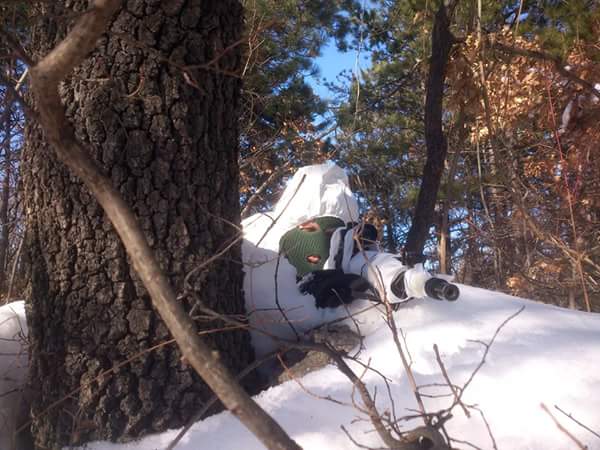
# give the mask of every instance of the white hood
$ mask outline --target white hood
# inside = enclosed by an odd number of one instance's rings
[[[349,188],[348,178],[343,169],[331,162],[323,164],[303,167],[296,172],[289,182],[283,194],[277,204],[273,212],[275,218],[280,216],[279,221],[282,228],[289,229],[309,219],[320,216],[337,216],[345,222],[357,221],[359,215],[357,202]]]

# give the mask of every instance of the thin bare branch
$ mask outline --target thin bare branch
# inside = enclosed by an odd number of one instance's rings
[[[279,286],[278,279],[280,262],[281,258],[281,254],[278,254],[276,265],[274,273],[275,300],[275,302],[278,310],[296,337],[297,340],[301,340],[298,332],[288,317],[281,305],[279,299]]]
[[[306,178],[306,175],[304,175],[299,182],[297,187],[288,201],[284,206],[279,215],[275,218],[256,244],[255,245],[257,248],[260,244],[275,225],[287,209],[299,191],[304,182]]]
[[[514,313],[508,317],[499,325],[491,339],[488,343],[480,341],[475,341],[485,346],[485,350],[480,362],[473,372],[467,381],[463,386],[461,391],[459,397],[451,409],[458,404],[467,388],[473,380],[476,375],[486,362],[486,358],[495,340],[502,329],[512,320],[520,314],[525,309],[525,305],[520,308]]]
[[[291,161],[288,161],[281,166],[273,171],[261,185],[256,190],[250,197],[246,202],[241,212],[241,217],[246,217],[249,213],[251,208],[257,203],[261,196],[264,191],[268,188],[273,185],[274,181],[281,177],[291,166]]]
[[[218,396],[213,395],[203,406],[197,413],[193,415],[187,423],[165,449],[166,450],[173,450],[193,425],[195,423],[203,418],[203,417],[218,400]],[[278,355],[278,352],[272,352],[254,361],[240,372],[236,377],[238,381],[240,381],[253,371],[271,359]]]
[[[484,411],[479,408],[475,406],[470,406],[470,408],[475,410],[479,412],[482,419],[485,425],[492,443],[492,447],[494,450],[498,450],[497,444],[490,425],[485,416]]]
[[[560,423],[547,407],[544,403],[540,403],[540,407],[547,413],[555,424],[557,428],[573,441],[578,448],[582,450],[586,450],[589,448],[583,444],[571,433]]]
[[[566,416],[577,424],[597,437],[600,438],[600,434],[596,432],[590,428],[573,417],[571,413],[568,413],[561,409],[558,405],[553,405],[555,406],[553,407]]]
[[[454,396],[455,402],[461,406],[466,417],[470,418],[470,414],[468,410],[465,406],[460,399],[460,393],[456,386],[452,384],[444,364],[443,363],[439,351],[437,344],[434,344],[433,347],[436,357],[439,366],[443,376],[446,381],[448,386],[452,392]]]
[[[17,57],[23,61],[26,65],[31,66],[35,63],[26,50],[22,46],[19,41],[15,38],[13,34],[6,30],[2,27],[0,27],[0,36],[4,38],[8,45],[14,52]]]

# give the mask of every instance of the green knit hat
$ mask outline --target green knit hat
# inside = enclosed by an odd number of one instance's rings
[[[280,253],[286,257],[289,261],[297,270],[297,275],[301,277],[310,272],[322,269],[326,261],[329,257],[331,236],[336,229],[345,225],[341,219],[331,216],[323,216],[308,221],[290,230],[284,234],[280,240],[279,245]]]

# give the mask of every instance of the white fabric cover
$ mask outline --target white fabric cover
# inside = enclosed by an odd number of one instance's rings
[[[298,334],[335,319],[346,317],[351,313],[369,308],[369,312],[354,318],[361,324],[361,332],[367,333],[381,322],[381,312],[373,308],[373,303],[367,300],[356,301],[347,307],[317,309],[312,295],[302,295],[296,285],[296,269],[283,257],[279,257],[279,241],[282,235],[290,229],[312,218],[327,215],[338,217],[345,222],[356,222],[359,218],[357,202],[349,188],[347,176],[342,169],[332,163],[303,167],[292,177],[273,211],[254,215],[243,221],[244,239],[242,250],[245,274],[244,290],[250,325],[256,329],[263,329],[280,338],[295,339],[296,335],[289,324],[288,319]],[[353,230],[348,230],[344,237],[342,267],[343,272],[360,274],[392,302],[404,300],[395,297],[389,287],[397,275],[407,269],[394,255],[372,251],[364,251],[352,257],[353,239]],[[423,284],[430,276],[421,266],[410,270],[407,274],[407,295],[417,297],[424,297]],[[278,345],[271,338],[255,330],[251,330],[253,344],[259,356],[273,350]],[[338,251],[343,227],[332,234],[331,254],[324,266],[325,270],[335,268],[334,255]]]
[[[277,307],[277,301],[296,330],[300,334],[317,326],[348,314],[344,308],[326,309],[317,309],[312,295],[302,295],[296,285],[296,270],[284,257],[278,258],[280,237],[288,230],[312,218],[325,215],[338,217],[345,222],[355,221],[359,218],[357,201],[350,190],[346,173],[332,162],[300,168],[290,180],[280,199],[272,212],[255,214],[242,222],[244,233],[242,251],[245,275],[244,280],[244,292],[250,325],[254,328],[266,329],[270,334],[283,338],[296,339],[295,334]],[[251,330],[252,340],[258,356],[268,353],[277,347],[277,343],[263,333]],[[376,313],[373,319],[364,315],[359,318],[366,332],[369,324],[380,323],[380,314]],[[352,303],[353,309],[370,307],[372,303],[366,300]],[[351,232],[346,234],[351,238]]]
[[[333,163],[329,162],[324,164],[308,166],[299,169],[289,181],[285,190],[274,209],[273,214],[274,218],[281,216],[278,221],[280,228],[289,229],[310,219],[320,216],[333,216],[341,218],[345,223],[358,220],[359,214],[357,202],[349,188],[348,178],[343,169]]]
[[[350,272],[349,265],[354,245],[354,230],[352,229],[345,232],[344,241],[341,248],[342,252],[341,270],[345,272]],[[323,267],[323,269],[336,269],[335,260],[340,249],[340,240],[342,236],[342,233],[345,228],[345,226],[336,230],[331,237],[330,246],[330,254]]]

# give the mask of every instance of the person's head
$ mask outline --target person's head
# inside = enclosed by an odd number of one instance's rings
[[[280,252],[296,268],[298,277],[301,277],[312,271],[321,270],[329,257],[331,236],[336,229],[345,225],[341,219],[333,216],[323,216],[314,218],[301,224],[285,233],[280,240],[279,246]]]

